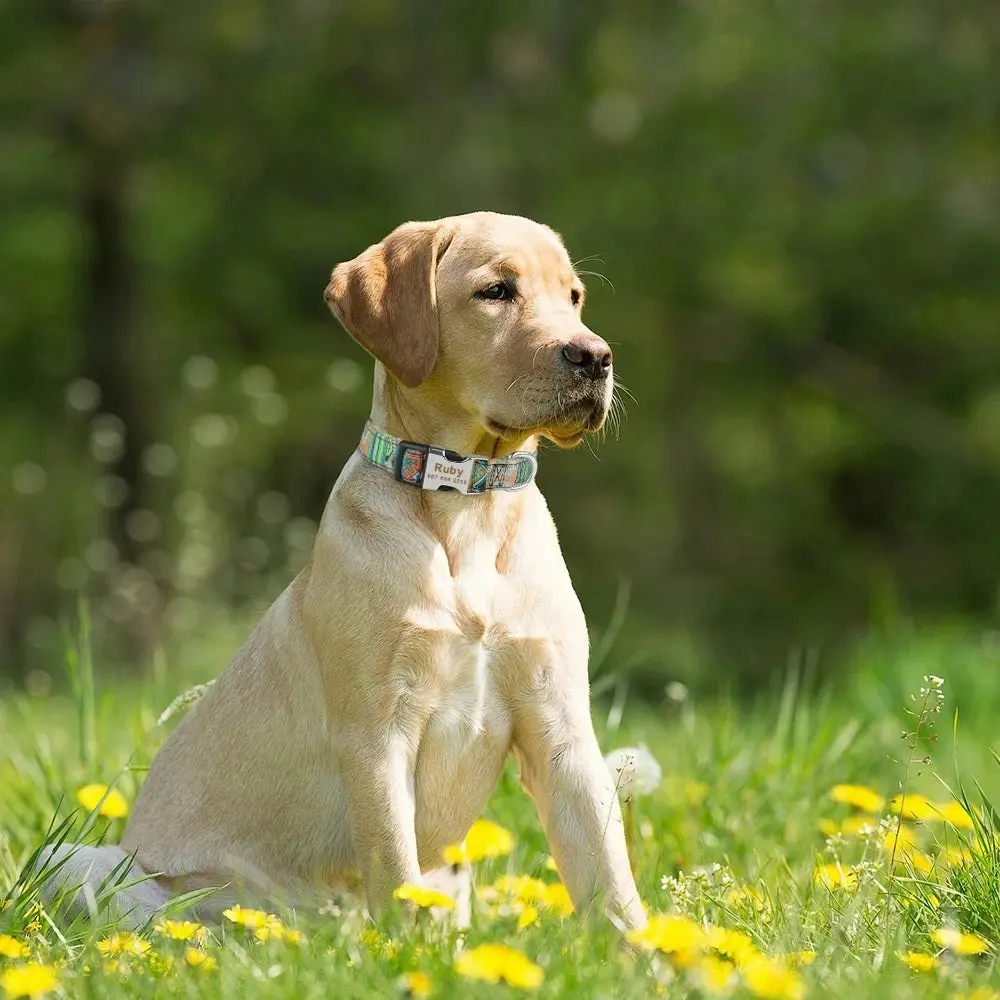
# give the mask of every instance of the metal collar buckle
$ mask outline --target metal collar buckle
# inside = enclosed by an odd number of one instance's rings
[[[474,491],[470,489],[474,463],[478,461],[487,466],[488,460],[479,456],[464,457],[446,449],[401,439],[397,447],[393,465],[393,475],[396,480],[415,487],[435,491],[452,491],[468,494]]]
[[[443,448],[430,446],[428,450],[427,462],[422,481],[422,488],[426,490],[454,491],[469,495],[474,464],[480,462],[485,468],[488,464],[488,459],[476,455],[464,457]]]

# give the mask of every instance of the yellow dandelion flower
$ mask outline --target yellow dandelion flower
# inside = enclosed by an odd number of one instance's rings
[[[544,863],[544,867],[546,870],[558,873],[558,867],[554,859],[551,855],[547,855]]]
[[[694,951],[704,946],[706,942],[706,933],[700,925],[686,917],[670,914],[656,914],[650,917],[645,929],[629,931],[626,936],[630,942],[645,947],[669,953]]]
[[[455,961],[454,966],[455,972],[464,977],[484,980],[493,983],[504,981],[510,985],[524,989],[535,989],[544,981],[544,974],[542,969],[521,952],[504,945],[490,944],[474,948],[459,955]]]
[[[495,916],[512,913],[523,914],[527,906],[537,913],[538,907],[542,906],[563,916],[573,911],[568,895],[561,887],[548,885],[540,879],[532,878],[528,875],[501,875],[494,883],[477,891],[477,897],[491,907],[490,915]]]
[[[491,821],[484,819],[478,819],[473,824],[462,843],[450,845],[443,850],[444,861],[449,864],[460,864],[467,861],[472,862],[500,857],[509,854],[513,847],[513,837],[506,829]]]
[[[905,819],[925,822],[939,818],[937,807],[924,796],[912,793],[906,795],[905,799],[901,796],[896,796],[890,801],[889,806],[891,811],[899,814]]]
[[[215,958],[202,950],[194,947],[190,947],[186,949],[185,957],[187,964],[206,972],[216,969],[218,964]]]
[[[102,784],[95,783],[83,787],[77,791],[77,800],[80,805],[89,812],[97,810],[100,815],[110,819],[124,818],[128,813],[129,809],[127,801],[121,793]]]
[[[243,907],[238,904],[223,911],[223,917],[236,924],[253,930],[267,926],[269,915],[265,911]]]
[[[28,997],[32,1000],[45,995],[55,989],[58,983],[58,976],[53,968],[37,963],[30,963],[7,969],[0,977],[0,987],[10,998]]]
[[[303,939],[300,932],[286,928],[277,916],[258,909],[244,908],[238,904],[228,909],[223,911],[223,916],[230,921],[249,930],[257,940],[262,941],[274,940],[301,943]]]
[[[939,961],[935,956],[923,953],[910,951],[904,954],[899,955],[900,960],[912,970],[919,972],[928,972],[933,970],[939,965]]]
[[[402,990],[407,996],[423,1000],[432,994],[432,984],[429,976],[423,972],[415,971],[406,973],[399,979],[399,984]]]
[[[954,1000],[1000,1000],[1000,992],[988,986],[981,986],[968,993],[956,994]]]
[[[938,818],[959,829],[971,829],[974,825],[972,818],[961,803],[953,800],[946,803],[939,803],[935,806]]]
[[[494,882],[491,888],[495,896],[507,897],[525,902],[540,902],[544,900],[548,887],[546,883],[538,879],[523,875],[514,875],[508,874],[500,877]]]
[[[573,903],[565,886],[561,882],[545,886],[541,901],[545,908],[561,917],[567,917],[573,914],[574,910]]]
[[[121,955],[143,957],[151,951],[151,945],[147,940],[135,934],[127,932],[117,932],[98,942],[98,948],[102,955],[106,957],[123,956]]]
[[[730,962],[713,955],[704,955],[692,963],[689,970],[693,980],[702,991],[716,995],[729,993],[735,984],[734,965]]]
[[[433,889],[410,884],[404,884],[397,888],[393,894],[395,899],[414,903],[417,907],[426,908],[438,907],[450,910],[454,908],[455,904],[454,900],[443,893]]]
[[[829,863],[817,867],[814,872],[814,881],[833,889],[855,889],[858,884],[857,872],[850,866],[846,866],[836,863]]]
[[[703,954],[700,950],[692,948],[690,949],[681,949],[670,952],[669,956],[672,964],[675,968],[685,970],[693,969]]]
[[[174,940],[183,941],[202,940],[207,934],[206,928],[196,922],[186,920],[178,921],[168,919],[154,926],[155,931]]]
[[[841,834],[841,826],[836,820],[828,818],[822,818],[819,822],[818,827],[821,833],[826,837],[832,837]]]
[[[530,880],[519,886],[517,876],[508,876],[506,883],[500,882],[507,891],[503,892],[495,886],[487,886],[477,891],[477,898],[487,904],[487,913],[490,919],[517,916],[519,929],[530,926],[537,922],[539,917],[539,909],[545,902],[545,898],[534,890],[533,882],[540,886],[545,886],[536,880]],[[518,889],[522,889],[524,894],[520,897],[516,894]]]
[[[831,789],[830,796],[835,802],[846,804],[867,813],[875,814],[880,813],[884,806],[885,802],[884,798],[872,789],[864,785],[838,784]]]
[[[277,940],[283,940],[285,935],[285,928],[279,919],[273,914],[266,914],[266,920],[261,924],[253,928],[253,934],[256,939],[260,941]]]
[[[765,956],[759,956],[741,968],[743,979],[748,989],[757,996],[769,1000],[800,1000],[804,995],[804,984],[800,975],[781,960]]]
[[[0,934],[0,957],[12,959],[28,958],[29,952],[28,946],[13,937],[6,934]]]
[[[741,966],[758,956],[758,952],[751,939],[746,933],[721,927],[713,927],[708,930],[705,939],[705,943],[714,950],[731,959],[737,966]]]
[[[954,928],[941,928],[930,932],[930,938],[940,947],[961,955],[973,955],[985,953],[990,950],[990,944],[984,939],[978,935],[964,933]]]

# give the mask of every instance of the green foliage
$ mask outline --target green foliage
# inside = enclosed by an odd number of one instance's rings
[[[273,593],[298,561],[337,470],[355,445],[369,403],[369,362],[328,316],[320,296],[330,269],[402,221],[486,207],[536,216],[561,230],[591,285],[587,321],[615,344],[617,370],[634,397],[621,438],[594,446],[598,456],[544,454],[540,472],[582,600],[596,622],[610,618],[620,577],[632,583],[621,661],[648,691],[710,671],[740,685],[781,669],[789,650],[835,647],[859,625],[906,613],[996,620],[1000,533],[991,530],[1000,484],[1000,140],[995,129],[999,26],[993,5],[893,0],[878,4],[572,2],[469,7],[454,0],[351,4],[218,0],[210,4],[57,0],[0,7],[0,302],[0,645],[6,670],[26,643],[25,669],[58,655],[58,619],[82,589],[98,602],[98,639],[127,632],[145,658],[209,602],[228,604]]]

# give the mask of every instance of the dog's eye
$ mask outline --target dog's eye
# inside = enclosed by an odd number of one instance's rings
[[[574,288],[571,291],[570,299],[571,297],[571,304],[575,307],[579,306],[581,301],[582,295],[581,290]]]
[[[496,282],[476,293],[479,298],[490,300],[508,300],[513,299],[514,295],[512,287],[506,282]]]

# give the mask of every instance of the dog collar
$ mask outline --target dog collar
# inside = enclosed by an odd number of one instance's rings
[[[398,481],[424,490],[451,491],[472,495],[480,494],[492,489],[514,491],[522,489],[534,480],[538,463],[533,453],[519,451],[495,461],[479,455],[463,456],[444,448],[403,440],[377,430],[370,420],[366,424],[358,450],[371,463],[389,472]]]

